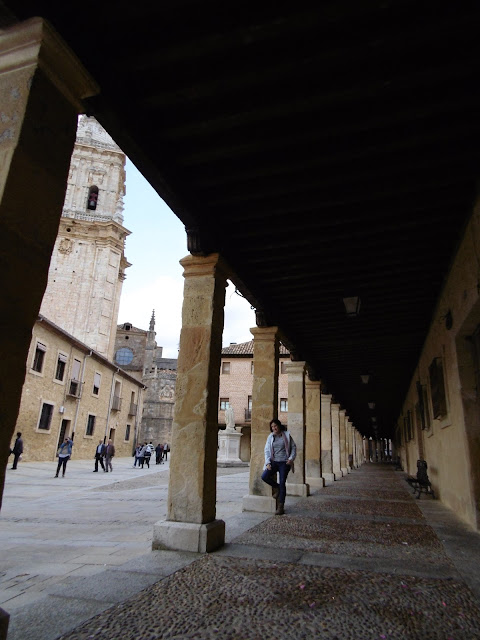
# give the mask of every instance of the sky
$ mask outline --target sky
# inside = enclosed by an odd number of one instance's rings
[[[163,357],[177,358],[178,354],[183,296],[183,270],[178,261],[188,254],[184,225],[158,195],[131,162],[127,158],[126,171],[126,195],[124,199],[124,225],[132,234],[126,238],[125,256],[132,266],[127,269],[121,295],[118,324],[129,322],[140,329],[147,329],[154,308],[156,321],[155,328],[157,345],[163,347]],[[253,339],[249,329],[255,325],[255,315],[248,302],[236,293],[233,284],[229,283],[226,290],[225,321],[222,345],[227,346],[232,342],[240,343]]]

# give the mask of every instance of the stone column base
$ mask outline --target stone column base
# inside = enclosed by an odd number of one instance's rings
[[[287,495],[294,496],[306,497],[310,495],[309,486],[308,484],[301,484],[287,483],[286,486],[287,491]]]
[[[7,639],[7,635],[10,615],[4,610],[0,608],[0,640],[5,640]]]
[[[342,477],[343,476],[347,476],[349,471],[348,470],[347,468],[341,468]]]
[[[334,482],[335,480],[335,474],[326,472],[327,473],[322,473],[322,478],[323,478],[325,482]]]
[[[223,546],[225,539],[225,523],[221,520],[217,520],[204,524],[170,521],[158,521],[154,526],[152,545],[152,550],[170,550],[187,551],[203,553],[213,551]]]
[[[323,477],[308,477],[307,475],[306,479],[307,483],[312,487],[319,488],[323,488],[325,485],[325,481]]]
[[[243,496],[243,504],[242,511],[251,511],[265,513],[275,513],[276,509],[276,501],[272,497],[266,496],[248,495]]]

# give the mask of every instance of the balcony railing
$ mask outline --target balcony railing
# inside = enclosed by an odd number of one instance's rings
[[[245,420],[246,422],[251,421],[251,413],[252,413],[251,409],[245,409]]]
[[[79,380],[71,379],[68,386],[67,391],[67,395],[70,396],[77,398],[80,398],[82,394],[82,388],[83,384]]]
[[[122,402],[122,398],[119,396],[113,396],[112,405],[112,410],[116,411],[120,411]]]
[[[129,414],[127,415],[136,416],[137,414],[137,409],[138,405],[135,403],[130,403]]]

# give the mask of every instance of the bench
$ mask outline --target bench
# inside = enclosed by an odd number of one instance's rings
[[[414,494],[417,493],[417,499],[419,499],[422,492],[432,496],[433,499],[435,499],[435,495],[430,482],[427,471],[428,466],[425,460],[417,460],[417,473],[416,477],[410,476],[406,478],[406,480],[412,488]]]

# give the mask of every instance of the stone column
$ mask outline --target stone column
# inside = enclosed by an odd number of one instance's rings
[[[267,438],[270,433],[270,424],[271,420],[278,417],[278,364],[279,340],[277,327],[258,327],[250,330],[254,337],[254,375],[252,395],[251,448],[249,494],[243,497],[243,510],[271,513],[275,513],[277,501],[273,500],[271,487],[262,481],[261,477],[265,462],[264,451]]]
[[[0,404],[2,411],[0,422],[0,497],[3,492],[4,477],[11,437],[15,427],[25,375],[25,367],[32,331],[47,283],[49,266],[64,201],[68,172],[76,134],[78,113],[85,112],[82,100],[97,93],[98,88],[75,56],[50,26],[39,17],[0,31],[0,260],[2,272],[2,330],[0,334],[0,352],[2,356],[2,369],[0,375]]]
[[[342,476],[346,476],[348,473],[347,467],[346,442],[346,414],[345,410],[341,409],[339,411],[339,432],[340,454],[340,465]]]
[[[305,362],[301,361],[286,363],[286,370],[288,374],[288,428],[296,444],[297,453],[294,465],[294,473],[290,472],[287,483],[287,495],[305,496],[309,496],[309,486],[306,482],[305,475],[305,436],[306,432],[305,423]]]
[[[227,276],[226,267],[217,253],[204,257],[190,255],[179,262],[184,268],[184,295],[172,436],[167,520],[158,522],[154,526],[152,549],[172,549],[199,552],[210,552],[224,544],[225,522],[216,519],[216,479],[217,465],[219,376],[224,318],[225,291]]]
[[[353,459],[352,436],[352,424],[348,418],[346,418],[345,426],[346,432],[346,448],[347,468],[347,472],[350,473],[353,469],[354,464],[353,463]]]
[[[342,477],[340,461],[340,422],[339,417],[340,405],[336,403],[332,403],[331,406],[332,438],[332,470],[336,480]]]
[[[332,395],[328,394],[321,394],[321,456],[322,476],[326,483],[334,482],[335,478],[332,465],[332,434],[331,407]]]
[[[320,487],[324,487],[324,480],[322,476],[321,457],[321,381],[305,380],[306,412],[306,429],[305,452],[305,462],[306,482],[311,486]]]

